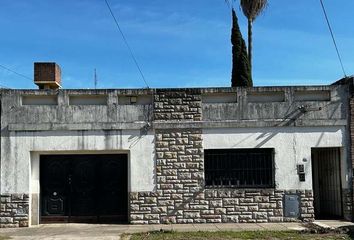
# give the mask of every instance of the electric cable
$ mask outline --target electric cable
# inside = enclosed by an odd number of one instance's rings
[[[329,20],[324,4],[322,0],[320,0],[320,1],[325,18],[331,35],[333,41],[337,54],[342,70],[345,77],[347,77],[345,70],[340,53],[336,42],[332,28],[330,24]]]
[[[17,75],[30,80],[34,80],[29,77],[23,74],[17,72],[11,69],[0,64],[0,67],[6,70],[16,74]]]
[[[117,27],[122,37],[124,42],[127,47],[134,62],[137,68],[140,73],[142,79],[147,87],[148,89],[149,87],[149,86],[141,69],[141,68],[138,63],[137,59],[135,57],[131,47],[130,46],[118,22],[118,21],[115,16],[107,0],[105,0],[105,2],[110,12],[111,16],[112,16]]]

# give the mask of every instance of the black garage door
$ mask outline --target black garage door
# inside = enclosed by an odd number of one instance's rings
[[[111,223],[115,222],[124,223],[128,221],[127,165],[127,154],[107,154],[105,155],[41,155],[40,160],[41,205],[41,223],[66,222],[95,223]]]

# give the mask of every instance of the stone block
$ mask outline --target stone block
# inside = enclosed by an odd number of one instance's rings
[[[269,196],[255,196],[254,198],[254,202],[260,203],[264,202],[262,203],[266,202],[269,202]]]
[[[219,200],[211,200],[209,203],[210,206],[213,207],[222,207],[222,200],[221,199]]]
[[[248,221],[252,219],[252,214],[245,214],[247,215],[243,214],[241,214],[238,216],[241,223],[241,220],[245,220]]]
[[[281,217],[270,217],[268,218],[269,222],[282,222],[283,220],[283,218]]]
[[[132,224],[142,225],[145,224],[149,224],[149,221],[145,220],[132,220],[131,223]]]
[[[253,203],[254,201],[254,199],[252,198],[240,198],[239,201],[240,204],[245,203]]]
[[[200,212],[198,211],[184,211],[184,217],[187,218],[194,218],[192,219],[196,218],[200,218]]]
[[[258,211],[258,209],[259,209],[257,205],[250,205],[252,206],[248,206],[249,211]]]
[[[159,214],[145,214],[144,217],[145,220],[158,220],[159,218]]]
[[[194,219],[194,223],[206,223],[207,222],[206,219]]]
[[[152,207],[151,210],[152,213],[167,213],[167,207]]]
[[[13,217],[0,217],[0,223],[2,224],[6,224],[13,223],[13,219],[14,221]]]
[[[221,218],[216,218],[218,219],[206,219],[206,222],[209,223],[221,223],[222,222]]]
[[[248,206],[235,206],[235,211],[240,212],[244,212],[248,211]]]
[[[183,195],[181,194],[172,194],[171,197],[171,199],[178,200],[182,200],[183,199]]]
[[[231,206],[238,205],[239,203],[239,199],[237,198],[224,198],[223,201],[223,205],[226,206]]]
[[[254,212],[253,214],[253,218],[256,219],[267,219],[268,217],[267,213],[265,212]]]
[[[184,172],[180,172],[177,174],[179,179],[183,180],[184,179],[191,179],[191,173]]]
[[[23,200],[24,196],[23,194],[12,194],[11,196],[11,200],[12,202],[21,201]]]
[[[142,220],[144,219],[144,214],[131,214],[130,217],[131,221]]]
[[[259,208],[262,209],[273,209],[277,207],[276,204],[277,203],[259,203]]]
[[[231,192],[231,197],[236,198],[244,198],[245,196],[245,192],[241,190],[236,190]]]
[[[191,178],[194,179],[204,179],[204,173],[202,172],[194,172],[196,173],[192,173]]]
[[[191,203],[189,209],[194,210],[208,210],[209,208],[209,206],[207,205],[197,204],[199,205],[193,205]]]
[[[155,197],[146,197],[145,202],[148,204],[153,204],[157,203],[157,198]]]
[[[161,219],[161,223],[164,224],[172,224],[177,223],[177,220],[175,216],[168,216],[166,217],[162,217]]]
[[[227,190],[219,190],[217,191],[218,197],[223,198],[231,198],[231,191]]]
[[[193,219],[177,219],[177,223],[182,224],[193,223],[194,222]]]
[[[158,202],[158,205],[161,206],[174,205],[174,201],[172,200],[162,200]]]
[[[225,223],[237,223],[239,222],[238,215],[225,215],[223,216],[222,217],[222,222]]]
[[[139,211],[139,205],[137,204],[130,204],[130,207],[131,211]]]
[[[204,215],[211,215],[215,214],[215,211],[212,209],[207,210],[209,208],[205,208],[207,209],[205,210],[201,210],[201,214]]]
[[[215,208],[215,214],[226,214],[226,208]]]

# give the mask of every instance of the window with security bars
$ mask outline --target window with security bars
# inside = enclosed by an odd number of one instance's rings
[[[205,187],[210,188],[273,188],[275,184],[274,177],[275,173],[274,168],[274,149],[213,149],[213,150],[204,150],[205,168]]]

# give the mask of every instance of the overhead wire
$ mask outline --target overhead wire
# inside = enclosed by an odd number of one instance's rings
[[[134,54],[132,49],[129,44],[126,37],[125,36],[119,24],[117,19],[114,14],[110,6],[110,5],[107,0],[105,0],[105,2],[114,21],[122,37],[125,44],[128,49],[131,56],[140,74],[142,79],[147,87],[148,89],[149,87],[149,86],[138,62]]]
[[[24,78],[28,79],[32,81],[33,79],[23,74],[9,68],[5,66],[0,64],[0,67],[19,76],[23,78]],[[0,88],[11,89],[11,88],[0,84]]]
[[[336,42],[332,28],[324,5],[323,0],[320,0],[321,6],[327,23],[331,36],[332,40],[336,50],[337,54],[342,70],[345,77],[347,77],[346,73],[341,56]]]
[[[17,75],[30,80],[34,80],[33,79],[23,74],[17,72],[11,69],[0,64],[0,67],[4,69]]]

